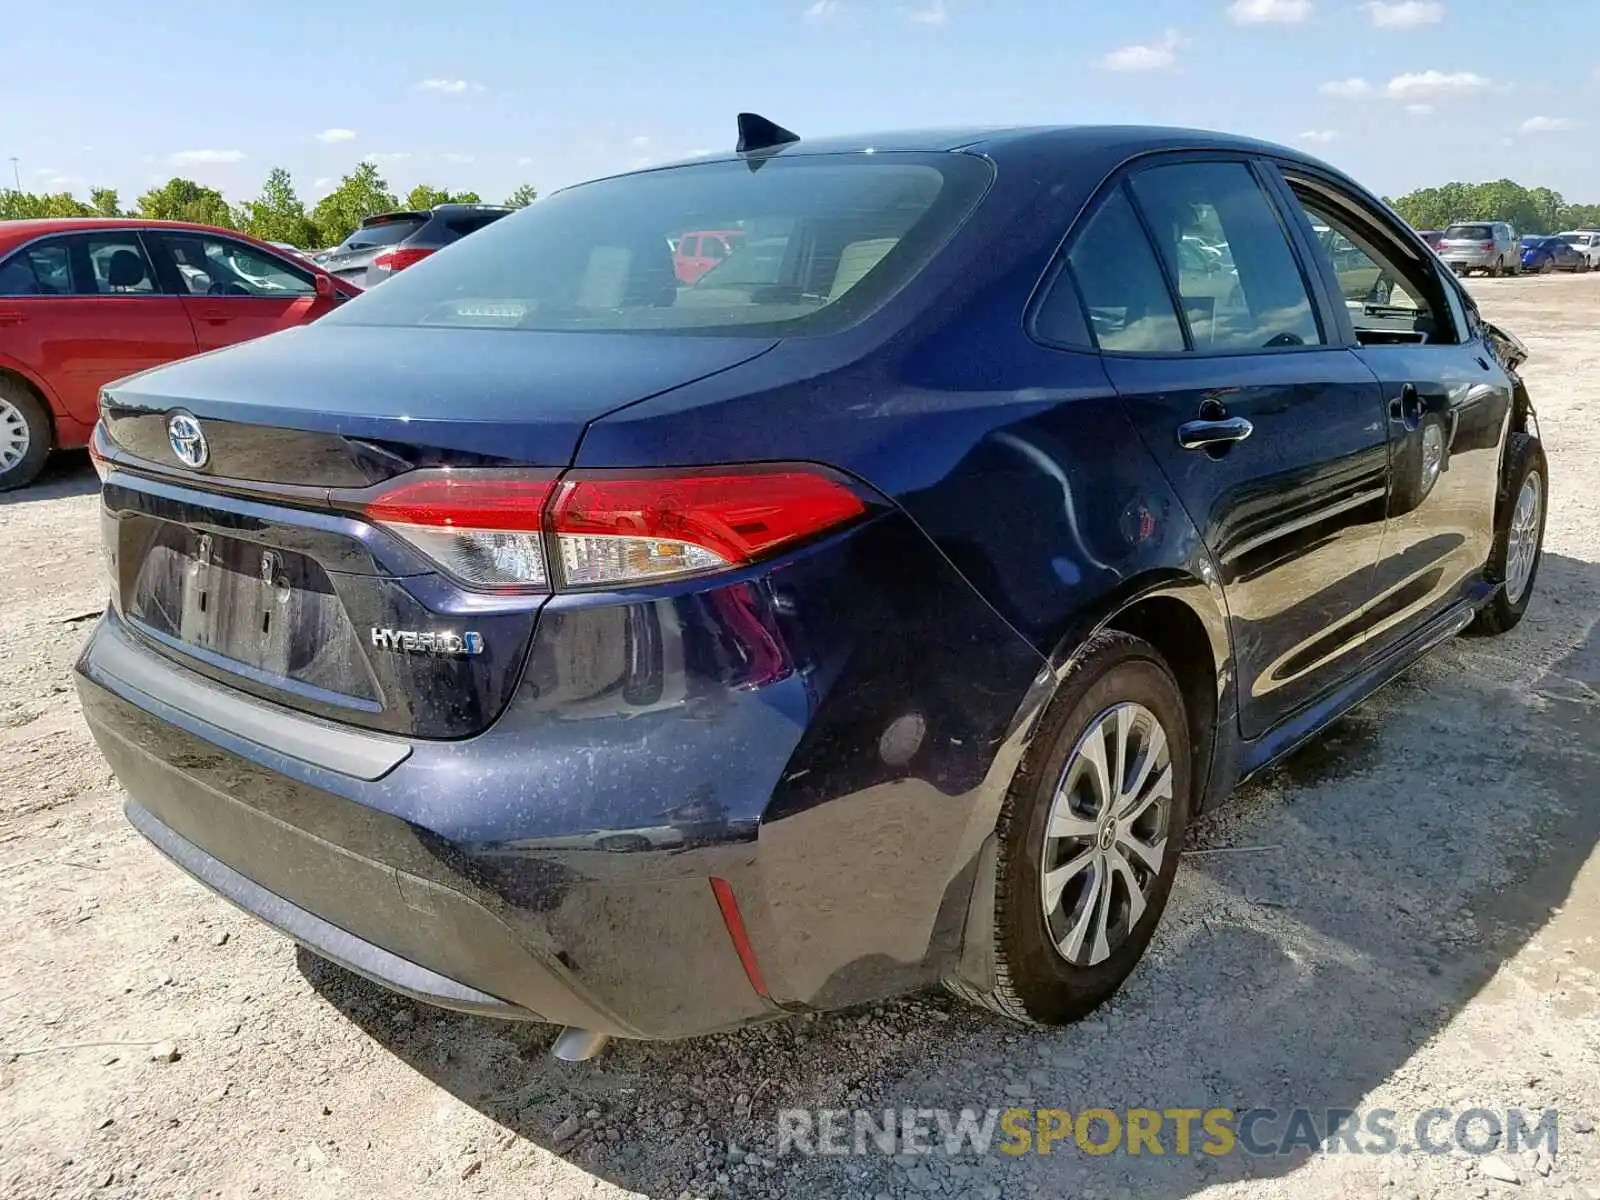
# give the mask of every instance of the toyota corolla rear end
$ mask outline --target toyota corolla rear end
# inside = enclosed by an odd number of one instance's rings
[[[989,186],[989,165],[969,155],[878,155],[706,164],[585,185],[496,224],[311,326],[128,379],[106,391],[96,442],[113,602],[78,664],[84,711],[142,834],[195,877],[317,952],[396,989],[441,1005],[637,1037],[680,1037],[928,982],[956,951],[984,810],[973,798],[1002,774],[995,759],[1041,660],[980,598],[896,505],[835,462],[791,459],[773,428],[764,453],[721,462],[712,446],[675,444],[666,418],[651,466],[612,467],[580,453],[589,428],[641,401],[777,383],[765,357],[782,343],[829,345],[885,305],[938,254]],[[667,239],[715,220],[786,248],[758,270],[678,284]]]

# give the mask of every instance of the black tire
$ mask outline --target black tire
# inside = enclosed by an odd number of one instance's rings
[[[1151,644],[1124,632],[1097,633],[1083,648],[1072,671],[1043,717],[1028,754],[1012,783],[999,820],[995,915],[996,987],[987,993],[958,984],[951,986],[962,997],[1012,1019],[1028,1024],[1057,1025],[1079,1020],[1112,996],[1132,971],[1144,953],[1167,902],[1180,857],[1192,805],[1190,738],[1182,692],[1166,663]],[[1159,722],[1166,736],[1172,783],[1166,816],[1164,853],[1157,873],[1138,868],[1145,882],[1143,914],[1126,930],[1127,904],[1118,917],[1120,937],[1106,958],[1092,965],[1074,965],[1059,953],[1042,904],[1042,866],[1047,847],[1045,832],[1057,788],[1080,740],[1102,714],[1125,702],[1141,705]],[[1117,884],[1125,901],[1128,884]]]
[[[1506,581],[1512,524],[1525,482],[1534,475],[1538,481],[1537,528],[1534,559],[1523,589],[1514,602],[1509,598],[1505,587],[1498,588],[1492,601],[1478,612],[1468,632],[1479,637],[1505,634],[1519,623],[1528,609],[1534,589],[1541,559],[1549,492],[1547,463],[1540,441],[1531,435],[1519,432],[1511,435],[1507,451],[1504,488],[1496,505],[1494,538],[1485,573],[1489,581],[1502,584]]]
[[[45,407],[29,387],[13,377],[0,375],[0,425],[10,421],[10,412],[19,416],[28,440],[23,454],[8,467],[0,467],[0,492],[21,488],[32,482],[42,469],[52,448],[52,427]],[[0,436],[5,436],[8,430],[0,429]]]

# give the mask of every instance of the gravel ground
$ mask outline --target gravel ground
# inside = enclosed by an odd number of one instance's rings
[[[4,1197],[694,1196],[857,1197],[1467,1197],[1516,1194],[1600,1198],[1600,854],[1600,632],[1600,276],[1474,282],[1487,314],[1523,336],[1554,479],[1546,555],[1529,619],[1504,640],[1457,640],[1202,824],[1152,953],[1114,1003],[1073,1029],[1021,1031],[934,995],[678,1045],[617,1044],[595,1062],[569,1067],[546,1057],[551,1031],[465,1018],[410,1004],[297,951],[170,868],[123,823],[118,790],[83,728],[68,669],[103,596],[93,475],[80,457],[59,461],[41,487],[0,500],[0,1189]],[[1048,1156],[778,1157],[775,1114],[786,1107],[1004,1108],[1392,1108],[1401,1128],[1428,1107],[1562,1110],[1558,1153],[1232,1156],[1086,1156],[1068,1144]]]

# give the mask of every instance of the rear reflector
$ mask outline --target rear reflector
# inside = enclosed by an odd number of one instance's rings
[[[495,590],[537,590],[621,586],[717,571],[754,562],[863,516],[867,504],[846,482],[817,467],[785,465],[634,473],[588,471],[568,476],[560,482],[513,471],[415,471],[360,507],[366,517],[397,534],[464,584]]]
[[[713,876],[710,881],[718,905],[731,940],[753,990],[763,998],[770,998],[770,993],[760,969],[732,888],[725,880]]]

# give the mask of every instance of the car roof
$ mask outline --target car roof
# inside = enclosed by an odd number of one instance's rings
[[[1131,125],[1043,125],[1039,126],[989,126],[933,128],[801,139],[766,152],[772,156],[860,153],[969,151],[1000,160],[1012,156],[1027,157],[1040,151],[1068,154],[1089,152],[1130,155],[1168,149],[1216,149],[1269,154],[1315,164],[1319,161],[1293,148],[1222,132],[1179,127]],[[671,168],[697,162],[739,160],[741,156],[730,150],[665,164]]]
[[[219,234],[259,245],[270,245],[238,230],[187,222],[128,217],[61,217],[57,218],[33,218],[0,221],[0,246],[13,245],[45,235],[99,229],[126,230],[130,229],[169,230]]]

